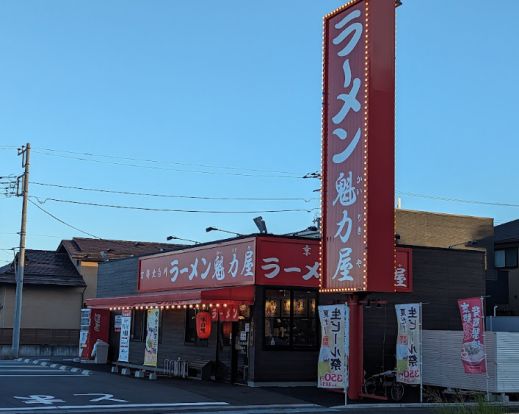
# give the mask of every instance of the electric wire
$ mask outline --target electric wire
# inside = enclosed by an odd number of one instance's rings
[[[36,153],[47,156],[51,156],[82,161],[104,164],[147,169],[167,171],[172,171],[186,173],[192,173],[208,175],[225,175],[236,176],[251,177],[295,179],[302,179],[302,175],[291,175],[269,174],[255,174],[224,171],[219,172],[200,170],[191,170],[176,168],[162,167],[154,165],[143,165],[123,162],[107,161],[91,158],[85,158],[78,156],[66,155],[55,153],[50,153],[33,149],[31,153]],[[166,164],[166,162],[161,162],[161,164]]]
[[[187,166],[193,166],[207,168],[213,168],[222,169],[243,171],[262,172],[282,174],[290,174],[294,175],[298,173],[292,172],[275,170],[257,169],[238,167],[225,166],[206,164],[186,163],[171,161],[162,161],[151,159],[143,159],[125,156],[110,155],[104,154],[98,154],[86,152],[71,151],[46,148],[38,148],[36,149],[56,153],[60,153],[93,157],[99,157],[113,159],[119,159],[128,161],[132,161],[154,163]]]
[[[51,217],[57,221],[69,227],[86,235],[88,235],[97,239],[101,239],[101,238],[97,236],[82,230],[68,223],[57,217],[40,206],[36,203],[29,199],[28,201],[43,212]]]
[[[504,207],[519,207],[519,204],[499,202],[490,202],[475,200],[471,200],[455,198],[448,197],[442,196],[429,195],[416,193],[408,192],[397,191],[398,194],[408,196],[435,200],[461,203],[479,205],[484,205]]]
[[[109,204],[90,202],[86,202],[74,200],[69,200],[53,198],[40,198],[36,196],[29,196],[29,198],[34,198],[41,204],[51,201],[61,203],[65,203],[98,207],[102,207],[118,209],[122,209],[146,211],[163,212],[193,213],[212,214],[250,214],[273,213],[298,212],[305,212],[309,213],[320,209],[321,208],[305,209],[284,209],[262,210],[248,210],[250,211],[236,210],[229,211],[223,210],[205,210],[183,209],[157,208],[133,206]]]
[[[107,189],[85,187],[65,185],[49,183],[35,182],[31,181],[30,184],[39,186],[52,187],[64,189],[71,189],[83,191],[106,193],[125,195],[142,196],[164,198],[177,198],[184,199],[207,200],[234,201],[303,201],[307,203],[313,200],[317,200],[320,198],[311,198],[309,199],[301,197],[278,197],[280,198],[272,197],[222,197],[200,196],[179,195],[167,194],[162,194],[139,192],[123,191]]]

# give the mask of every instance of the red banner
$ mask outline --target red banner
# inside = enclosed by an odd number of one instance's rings
[[[323,291],[394,291],[394,72],[394,27],[395,21],[394,0],[360,0],[351,2],[325,17],[324,25],[323,116],[323,177],[322,202],[323,220],[322,285]]]
[[[295,286],[312,287],[318,288],[319,284],[319,240],[315,240],[311,239],[305,240],[278,238],[258,238],[257,247],[258,262],[256,268],[256,284],[261,285]]]
[[[211,288],[254,284],[255,266],[255,238],[248,238],[186,250],[140,258],[139,263],[139,282],[138,287],[139,291],[147,291],[170,290],[182,288]]]
[[[465,373],[486,373],[486,353],[484,345],[484,319],[483,300],[479,297],[473,297],[475,298],[459,299],[458,304],[461,316],[463,328],[463,340],[461,352],[461,359],[464,367]]]
[[[408,248],[396,247],[396,266],[394,276],[394,288],[395,292],[412,292],[413,287],[412,284],[413,281],[412,276],[412,249]]]

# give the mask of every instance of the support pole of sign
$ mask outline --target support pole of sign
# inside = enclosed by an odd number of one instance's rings
[[[423,342],[422,335],[423,331],[422,322],[422,302],[420,302],[419,307],[419,333],[420,339],[419,338],[420,347],[420,403],[423,403]]]
[[[485,366],[486,388],[486,400],[490,402],[489,383],[488,360],[487,350],[486,325],[484,318],[483,320],[483,334],[484,350]],[[484,317],[485,313],[485,297],[481,295],[481,316]]]
[[[358,400],[360,397],[362,387],[362,383],[364,375],[363,368],[363,306],[359,302],[357,295],[352,295],[348,302],[349,306],[350,322],[350,355],[354,355],[354,358],[349,360],[349,371],[348,380],[349,384],[348,391],[349,398],[353,400]]]
[[[350,326],[350,317],[349,306],[346,301],[345,308],[345,328],[344,332],[345,336],[345,342],[343,368],[344,396],[345,401],[344,404],[346,407],[348,404],[348,396],[349,374],[349,348],[350,334],[349,330]]]

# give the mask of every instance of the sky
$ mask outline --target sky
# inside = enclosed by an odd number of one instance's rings
[[[259,1],[141,0],[48,0],[4,0],[0,1],[0,178],[23,173],[16,148],[30,141],[32,147],[27,234],[27,248],[55,250],[61,239],[93,236],[110,239],[165,242],[168,235],[204,242],[228,236],[223,233],[204,231],[209,226],[246,234],[257,231],[252,218],[262,215],[270,233],[280,234],[306,229],[319,214],[319,180],[300,178],[320,169],[321,137],[322,16],[342,4],[334,0],[265,0]],[[489,217],[500,223],[519,218],[519,195],[515,189],[519,176],[516,166],[519,62],[516,43],[519,38],[519,1],[503,0],[493,7],[483,0],[458,0],[449,3],[430,0],[405,0],[397,10],[396,133],[396,189],[402,208]],[[0,266],[10,260],[19,241],[22,198],[0,196]],[[72,187],[161,195],[165,197],[87,191],[63,187]],[[179,210],[175,211],[136,210],[121,207]],[[69,227],[45,213],[41,208],[76,229]],[[116,208],[75,203],[109,204]]]

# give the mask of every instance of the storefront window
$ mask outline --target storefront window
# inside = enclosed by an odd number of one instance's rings
[[[147,310],[134,310],[132,317],[132,323],[131,340],[136,341],[143,342],[145,339],[146,332]]]
[[[131,340],[138,342],[143,342],[146,340],[147,330],[147,318],[148,310],[133,310],[132,315]],[[160,311],[159,320],[159,333],[158,342],[162,344],[163,318],[163,313],[165,312]]]
[[[265,291],[264,324],[264,341],[265,347],[273,349],[278,348],[302,349],[315,348],[317,345],[316,302],[316,292],[284,289],[276,290],[269,289]]]

